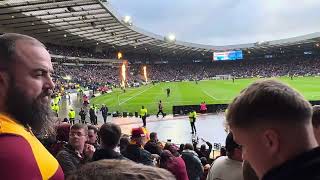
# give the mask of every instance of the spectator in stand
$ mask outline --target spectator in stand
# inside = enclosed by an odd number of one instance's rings
[[[95,150],[94,146],[85,143],[88,137],[88,128],[86,125],[80,124],[75,124],[71,126],[70,130],[69,139],[69,143],[66,145],[64,149],[60,151],[57,155],[57,159],[62,167],[63,171],[64,172],[66,177],[73,171],[77,170],[80,166],[90,161],[92,157]]]
[[[144,149],[148,151],[152,154],[156,154],[160,156],[160,155],[162,152],[162,150],[158,143],[159,143],[158,139],[157,134],[156,132],[152,132],[151,134],[150,132],[150,140],[145,144]]]
[[[97,127],[96,127],[93,125],[88,125],[88,139],[87,143],[92,145],[96,148],[94,149],[99,149],[100,147],[99,143],[98,142],[98,131]]]
[[[195,152],[198,154],[199,158],[205,157],[209,162],[211,151],[212,153],[212,144],[210,142],[206,141],[202,138],[200,139],[207,144],[209,148],[210,149],[206,149],[206,145],[204,144],[201,145],[199,150],[197,147],[197,141],[193,141],[193,144]]]
[[[146,133],[144,129],[145,128],[139,127],[141,128],[133,128],[131,134],[131,141],[129,145],[128,145],[126,149],[123,153],[124,156],[129,159],[138,163],[141,163],[145,165],[154,166],[154,163],[153,158],[151,153],[144,149],[143,148],[144,144],[145,146],[146,137]]]
[[[130,139],[128,135],[122,135],[122,138],[121,136],[119,145],[120,151],[120,153],[123,154],[125,153],[127,147],[130,143]]]
[[[139,180],[143,179],[144,180],[175,180],[175,177],[169,172],[167,170],[155,167],[147,166],[140,164],[135,163],[131,161],[123,160],[117,160],[111,159],[113,160],[102,160],[93,162],[85,165],[81,168],[73,173],[67,180],[91,180],[95,179],[118,180]]]
[[[165,150],[161,153],[160,160],[160,167],[166,169],[172,173],[173,174],[174,174],[177,180],[189,180],[186,169],[186,166],[184,160],[180,157],[175,157],[170,151],[166,150]]]
[[[218,179],[231,180],[241,180],[243,179],[242,168],[242,155],[241,146],[240,146],[234,141],[232,133],[229,133],[226,139],[226,146],[227,156],[222,156],[216,159],[212,165],[212,166],[209,173],[208,172],[207,180],[214,180]]]
[[[124,157],[119,153],[115,151],[115,149],[119,143],[119,142],[121,135],[121,130],[119,126],[115,124],[111,123],[104,123],[100,128],[99,133],[101,145],[101,149],[99,149],[94,153],[93,157],[93,161],[95,161],[103,159],[124,159]]]
[[[248,161],[257,174],[260,179],[267,180],[279,180],[288,179],[292,180],[311,179],[319,179],[320,175],[320,148],[313,133],[312,118],[312,108],[309,102],[302,97],[299,93],[283,83],[273,80],[255,81],[239,94],[229,105],[226,119],[234,136],[235,141],[242,146],[243,158]]]
[[[57,126],[56,135],[56,142],[51,148],[51,152],[55,157],[63,148],[64,150],[65,144],[66,146],[69,140],[69,134],[71,125],[68,123],[63,122]]]
[[[222,156],[227,156],[227,155],[225,147],[221,147],[220,150],[220,154],[218,156],[214,157],[214,161],[215,160]]]
[[[225,147],[221,147],[220,152],[220,156],[226,156],[227,155],[226,148]]]
[[[179,149],[176,145],[170,142],[167,142],[165,145],[164,149],[167,150],[169,150],[175,157],[179,157],[180,156]]]
[[[312,119],[313,129],[315,136],[315,137],[319,145],[320,143],[320,105],[316,105],[314,106],[313,107],[313,112]]]
[[[63,179],[63,173],[57,161],[46,149],[34,135],[41,136],[52,133],[55,122],[50,107],[50,97],[54,88],[54,83],[52,82],[51,75],[53,69],[50,56],[41,42],[31,37],[25,35],[8,33],[0,36],[0,130],[0,169],[1,179],[12,179],[16,180],[33,179]]]
[[[181,156],[185,163],[186,164],[187,172],[189,180],[200,180],[203,174],[203,167],[199,158],[196,152],[194,151],[193,146],[194,145],[189,144],[185,144],[184,149]]]
[[[205,157],[201,157],[201,159],[200,157],[201,163],[204,169],[204,172],[201,178],[201,180],[206,180],[208,174],[211,167],[211,165],[210,165]]]
[[[180,155],[183,151],[184,149],[184,145],[186,144],[180,144],[179,149],[179,151],[178,151]]]

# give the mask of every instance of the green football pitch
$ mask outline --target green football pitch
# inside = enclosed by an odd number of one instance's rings
[[[154,85],[151,84],[137,88],[127,88],[125,93],[119,89],[115,89],[112,93],[99,96],[90,101],[100,107],[102,104],[106,104],[111,112],[119,111],[122,112],[132,112],[139,111],[143,104],[148,110],[148,114],[156,114],[159,100],[162,100],[164,107],[164,111],[168,114],[172,114],[172,106],[179,105],[196,105],[204,101],[208,104],[218,104],[229,103],[239,92],[257,79],[256,77],[251,79],[237,79],[233,84],[232,80],[217,80],[199,81],[197,85],[195,82],[168,82],[158,83]],[[290,85],[301,93],[309,100],[320,100],[320,77],[295,77],[292,81],[289,77],[276,78]],[[166,92],[167,87],[171,89],[170,97],[167,97]]]

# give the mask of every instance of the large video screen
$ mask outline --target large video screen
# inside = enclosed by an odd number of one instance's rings
[[[242,50],[238,50],[236,51],[217,52],[214,52],[213,58],[214,56],[214,61],[229,60],[239,60],[243,59],[243,54]]]

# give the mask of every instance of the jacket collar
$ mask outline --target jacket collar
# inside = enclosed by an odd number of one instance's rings
[[[303,176],[306,178],[305,176],[311,175],[312,171],[314,173],[319,171],[320,167],[320,146],[309,151],[303,153],[292,159],[285,162],[281,165],[270,170],[263,176],[262,180],[271,180],[294,179]],[[316,169],[314,168],[317,167]]]
[[[185,149],[185,151],[184,149],[182,153],[188,153],[192,154],[196,156],[198,156],[198,155],[195,151],[187,149]]]

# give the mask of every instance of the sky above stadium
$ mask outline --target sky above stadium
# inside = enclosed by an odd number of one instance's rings
[[[109,0],[113,9],[117,11],[121,16],[130,15],[135,25],[147,31],[164,36],[170,33],[175,33],[177,40],[203,44],[218,45],[222,45],[246,43],[251,43],[259,41],[265,41],[293,37],[315,32],[320,32],[320,0]]]

